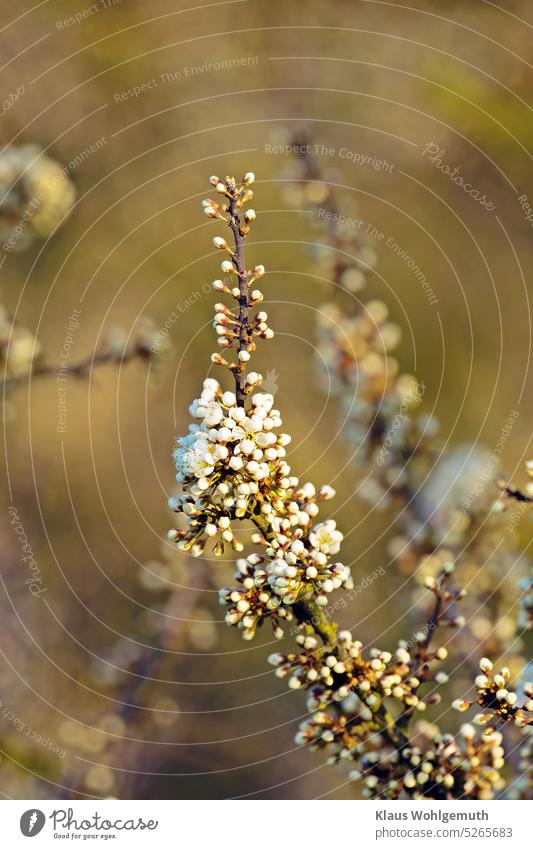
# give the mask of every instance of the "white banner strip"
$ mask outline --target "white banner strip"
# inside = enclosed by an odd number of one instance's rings
[[[532,804],[528,802],[503,801],[487,802],[398,802],[380,803],[368,801],[200,801],[118,801],[10,801],[2,801],[2,847],[58,847],[69,841],[83,845],[108,845],[120,847],[180,847],[228,849],[263,849],[300,847],[308,840],[309,846],[342,847],[346,849],[368,849],[368,845],[411,849],[446,846],[452,840],[455,848],[516,847],[524,848],[531,845]]]

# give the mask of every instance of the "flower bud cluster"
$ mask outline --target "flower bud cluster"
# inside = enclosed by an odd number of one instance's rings
[[[453,706],[456,710],[463,712],[467,710],[474,704],[479,704],[485,710],[474,717],[473,722],[478,725],[484,725],[497,722],[503,723],[512,722],[520,728],[533,723],[533,684],[528,682],[524,686],[526,700],[522,707],[518,705],[518,694],[509,688],[510,672],[508,668],[504,667],[498,672],[494,672],[492,661],[484,657],[480,661],[480,674],[475,678],[476,696],[475,701],[458,699],[454,701]]]
[[[433,732],[427,746],[416,746],[403,752],[411,770],[403,774],[398,783],[403,790],[402,798],[420,799],[424,798],[439,799],[464,798],[473,799],[491,799],[503,785],[500,771],[504,765],[504,752],[502,746],[502,735],[489,729],[477,738],[475,730],[470,724],[463,724],[457,737],[448,734],[442,735],[437,731]]]
[[[361,710],[354,716],[341,709],[331,706],[326,709],[318,710],[302,723],[296,738],[297,744],[309,746],[310,750],[323,750],[328,756],[328,763],[334,764],[346,762],[352,765],[349,776],[352,781],[363,784],[362,796],[377,799],[419,800],[424,799],[443,800],[456,798],[479,799],[491,799],[503,786],[501,771],[504,765],[503,737],[501,733],[488,729],[478,733],[470,723],[462,725],[458,735],[443,734],[433,725],[419,722],[419,732],[416,742],[399,749],[392,746],[380,732],[379,726],[369,711]]]
[[[195,555],[201,554],[208,539],[214,542],[213,552],[217,556],[223,553],[225,543],[230,543],[234,550],[242,551],[242,544],[235,538],[233,520],[262,516],[267,517],[276,511],[283,511],[287,497],[294,487],[294,480],[290,476],[290,468],[284,459],[290,436],[275,431],[281,424],[280,412],[274,408],[272,395],[256,393],[248,409],[237,405],[235,392],[223,392],[218,382],[210,378],[205,380],[201,396],[190,406],[190,414],[201,423],[190,425],[188,435],[178,439],[174,456],[181,493],[168,501],[171,510],[185,515],[187,527],[184,531],[172,530],[168,537],[177,543],[178,547]],[[256,376],[251,372],[246,378],[255,382]]]
[[[491,799],[503,785],[500,770],[504,764],[501,733],[489,731],[476,739],[473,727],[465,723],[456,738],[448,734],[443,735],[430,725],[419,745],[407,746],[400,754],[393,752],[387,757],[372,755],[363,758],[359,770],[351,773],[352,779],[363,780],[365,787],[364,795],[368,798],[409,799],[414,800],[427,799],[442,800],[456,798],[481,799]]]
[[[298,518],[298,525],[284,528],[283,525],[290,522],[290,515],[284,522],[277,517],[273,524],[279,527],[266,550],[268,561],[269,583],[273,592],[287,604],[292,604],[311,590],[318,606],[327,606],[328,594],[341,587],[352,589],[350,570],[342,564],[329,562],[331,555],[338,553],[343,538],[334,520],[318,523],[309,528],[309,508],[317,508],[316,501],[300,500],[296,491],[294,499],[287,506]],[[312,510],[313,516],[318,511]]]
[[[325,710],[317,710],[301,723],[295,741],[298,745],[308,747],[313,751],[324,750],[328,756],[328,763],[333,765],[359,756],[366,750],[378,743],[382,743],[382,739],[379,735],[379,726],[374,720],[370,710],[361,705],[356,714],[346,711],[329,708]],[[374,741],[369,745],[368,740]]]
[[[228,608],[224,618],[227,624],[236,626],[241,629],[243,638],[247,640],[253,639],[257,628],[267,617],[271,622],[275,638],[282,639],[284,632],[281,621],[292,621],[292,613],[290,608],[283,605],[280,597],[273,593],[268,581],[268,574],[265,568],[261,568],[264,559],[259,555],[251,554],[248,558],[237,561],[237,571],[234,577],[240,586],[232,588],[221,588],[219,592],[219,602]]]
[[[346,422],[344,428],[346,436],[362,446],[357,455],[357,463],[378,463],[383,476],[388,470],[389,486],[394,480],[389,468],[400,450],[412,436],[412,423],[411,414],[421,401],[421,389],[412,375],[400,375],[398,361],[390,354],[399,344],[401,336],[399,326],[390,321],[386,304],[380,300],[372,300],[354,307],[348,303],[345,311],[338,303],[325,303],[320,309],[317,327],[317,349],[320,363],[325,372],[326,379],[339,399]],[[382,486],[383,493],[389,487]]]
[[[262,531],[253,537],[255,543],[264,546],[264,553],[251,555],[245,560],[238,560],[235,578],[242,588],[223,588],[220,592],[220,603],[228,606],[226,621],[241,628],[245,639],[253,639],[257,626],[267,617],[271,619],[276,637],[284,636],[280,620],[291,621],[293,617],[290,607],[298,602],[311,600],[319,607],[327,605],[329,593],[340,588],[351,589],[353,585],[349,569],[341,563],[331,562],[330,557],[339,551],[342,536],[332,519],[312,525],[311,520],[318,514],[318,502],[332,497],[333,490],[326,486],[317,494],[311,483],[299,488],[297,479],[291,479],[294,488],[277,515],[268,514],[263,516]]]
[[[401,644],[393,655],[387,651],[371,648],[368,659],[364,659],[361,642],[353,639],[350,631],[341,631],[334,645],[321,646],[313,635],[299,635],[297,641],[303,646],[299,653],[270,655],[269,662],[276,667],[276,676],[287,679],[290,689],[306,689],[310,691],[309,710],[323,708],[331,703],[339,703],[354,695],[373,713],[380,709],[385,699],[391,699],[401,703],[404,710],[425,711],[428,705],[437,703],[441,698],[432,691],[426,697],[421,694],[420,687],[423,682],[415,656]],[[426,657],[426,664],[444,660],[447,655],[446,650],[441,648]],[[437,672],[434,680],[439,680]]]
[[[240,330],[240,323],[238,311],[232,311],[225,304],[217,303],[214,308],[215,314],[213,325],[218,338],[218,344],[224,348],[231,348],[239,346],[242,341]],[[244,339],[246,344],[240,348],[238,356],[239,362],[244,363],[249,362],[251,353],[256,350],[254,338],[271,339],[275,335],[267,323],[268,315],[265,311],[260,311],[255,316],[253,320],[249,322]],[[216,364],[226,364],[220,354],[213,354],[212,361]],[[234,295],[238,301],[237,288]]]
[[[9,378],[16,378],[30,372],[32,367],[41,357],[42,349],[40,344],[29,330],[13,323],[4,306],[0,302],[0,366]]]

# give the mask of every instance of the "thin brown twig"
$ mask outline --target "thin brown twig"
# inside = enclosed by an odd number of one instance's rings
[[[55,376],[61,378],[72,376],[81,379],[85,379],[90,376],[92,369],[111,362],[127,362],[135,358],[148,359],[148,353],[138,348],[130,352],[125,352],[119,356],[113,351],[94,352],[77,362],[68,364],[66,366],[46,363],[39,364],[20,375],[13,375],[0,381],[0,390],[9,389],[28,382],[34,378]]]
[[[508,485],[503,487],[502,491],[502,495],[510,499],[518,501],[518,502],[531,503],[533,502],[533,496],[530,496],[524,493],[518,488]]]
[[[238,354],[246,350],[249,342],[249,333],[248,316],[250,304],[249,299],[248,273],[246,269],[244,258],[244,237],[241,232],[241,225],[239,216],[236,210],[236,198],[229,198],[229,226],[233,234],[235,245],[235,250],[232,256],[232,260],[238,276],[240,294],[239,299],[239,313],[238,317],[239,335]],[[246,365],[238,357],[234,370],[236,389],[237,406],[243,407],[245,402],[246,376]]]

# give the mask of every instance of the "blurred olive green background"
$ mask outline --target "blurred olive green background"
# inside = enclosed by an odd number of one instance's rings
[[[293,436],[290,464],[300,477],[337,486],[336,517],[347,537],[342,554],[359,580],[387,560],[386,541],[394,531],[394,515],[372,511],[359,500],[335,401],[323,393],[313,356],[315,311],[331,294],[326,281],[317,278],[308,244],[318,237],[308,214],[288,208],[282,196],[289,158],[267,151],[302,126],[334,153],[318,157],[326,179],[342,186],[355,214],[385,234],[367,295],[384,299],[403,330],[401,365],[426,384],[425,407],[434,410],[451,445],[478,440],[493,449],[511,409],[521,412],[505,449],[504,468],[511,475],[531,452],[530,290],[533,234],[517,199],[522,193],[533,199],[531,91],[533,10],[529,2],[506,2],[504,10],[482,0],[401,3],[328,0],[212,3],[121,0],[66,26],[64,21],[92,4],[81,1],[3,4],[0,36],[3,97],[24,85],[24,94],[1,117],[1,144],[38,143],[64,165],[100,140],[96,151],[71,171],[79,197],[71,216],[53,237],[3,261],[1,297],[20,322],[38,336],[50,362],[58,361],[71,311],[82,309],[72,359],[88,354],[110,324],[129,328],[142,312],[161,325],[177,312],[170,334],[173,349],[154,375],[141,363],[104,367],[88,382],[68,380],[67,432],[57,433],[57,388],[53,376],[14,390],[5,427],[1,618],[0,791],[8,797],[31,798],[87,794],[161,798],[268,798],[351,797],[344,774],[325,766],[322,756],[295,749],[293,735],[306,707],[301,694],[289,692],[264,663],[272,648],[268,633],[248,645],[220,622],[207,651],[178,638],[162,653],[134,700],[149,709],[128,716],[124,737],[109,753],[101,736],[86,746],[78,738],[118,708],[127,675],[109,683],[94,672],[122,635],[150,644],[150,609],[162,608],[169,594],[145,591],[138,581],[141,564],[160,559],[171,517],[165,505],[176,484],[170,454],[174,437],[188,427],[187,408],[211,367],[213,298],[204,285],[218,275],[219,261],[210,239],[222,229],[200,213],[210,174],[256,173],[256,223],[248,245],[248,259],[268,269],[264,290],[276,339],[260,348],[255,366],[274,381],[285,427]],[[384,648],[401,634],[402,581],[391,566],[386,589],[380,581],[343,613],[344,623]],[[15,504],[48,589],[39,600],[29,595],[18,543],[6,511]],[[441,158],[496,205],[489,213],[429,161],[423,147],[433,142],[445,151]],[[215,588],[231,579],[231,564],[212,562],[212,586],[201,594],[201,608],[221,620]],[[433,308],[404,260],[384,244],[390,236],[420,265],[439,301]],[[342,148],[394,164],[390,172],[355,163],[340,153]],[[66,751],[64,758],[18,729],[10,715]],[[104,761],[112,771],[112,786],[94,776],[89,790],[84,776]],[[172,725],[153,706],[177,703],[180,712]],[[371,612],[388,595],[392,604]],[[195,584],[194,568],[182,581]],[[142,86],[138,96],[123,93]]]

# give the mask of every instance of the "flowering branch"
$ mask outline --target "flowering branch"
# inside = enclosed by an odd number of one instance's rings
[[[500,786],[501,734],[490,726],[478,739],[472,726],[464,725],[456,738],[442,733],[432,725],[411,729],[411,718],[440,701],[440,693],[424,692],[423,684],[444,682],[448,677],[433,668],[448,657],[443,645],[430,650],[430,642],[439,625],[462,625],[461,617],[449,617],[450,605],[464,596],[464,591],[448,587],[454,564],[446,561],[436,579],[428,575],[425,583],[436,599],[424,631],[415,634],[415,651],[403,640],[394,652],[372,648],[366,657],[361,642],[329,620],[326,609],[330,592],[353,587],[349,568],[331,558],[338,553],[343,537],[332,519],[316,522],[321,503],[335,494],[329,485],[317,491],[311,483],[300,484],[285,459],[290,436],[276,432],[282,420],[270,394],[253,392],[261,384],[262,376],[245,368],[255,348],[255,337],[272,338],[265,312],[250,318],[250,308],[263,298],[259,290],[248,292],[253,280],[265,273],[262,265],[249,272],[245,267],[243,243],[255,213],[242,221],[239,210],[249,197],[253,175],[247,174],[239,185],[232,177],[210,179],[225,201],[204,200],[205,213],[211,218],[225,220],[234,237],[234,249],[220,236],[213,243],[231,257],[222,263],[222,271],[238,276],[237,287],[215,279],[213,289],[231,295],[238,303],[237,311],[216,303],[214,324],[221,348],[236,350],[236,361],[230,362],[216,352],[211,361],[228,368],[235,380],[235,392],[224,391],[216,379],[205,379],[201,395],[189,408],[194,421],[174,452],[180,493],[168,501],[183,527],[173,528],[168,535],[178,548],[199,557],[209,542],[215,556],[220,556],[228,543],[238,553],[245,547],[235,534],[235,522],[246,519],[257,528],[250,540],[257,550],[237,561],[236,586],[220,590],[220,603],[226,607],[226,623],[239,628],[247,641],[269,619],[276,637],[281,639],[285,622],[295,622],[297,650],[288,654],[274,653],[269,659],[279,678],[287,678],[290,689],[307,689],[310,716],[300,727],[297,742],[330,751],[332,761],[345,760],[357,763],[351,777],[364,778],[366,794],[376,798],[490,798]],[[499,710],[498,721],[516,720],[516,712]]]

